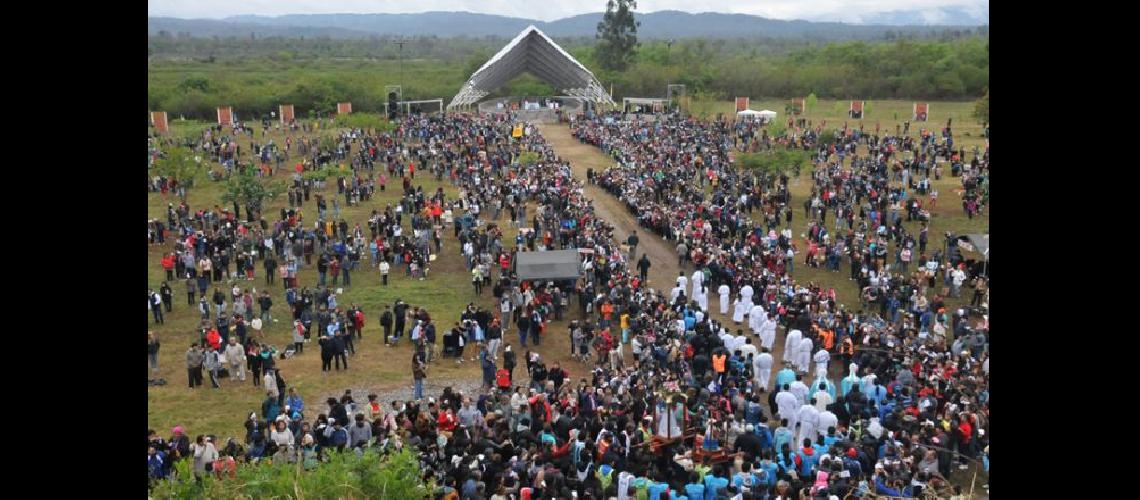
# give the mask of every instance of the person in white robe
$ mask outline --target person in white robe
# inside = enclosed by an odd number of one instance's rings
[[[796,380],[790,384],[790,390],[797,399],[797,404],[801,405],[805,403],[809,400],[809,394],[810,390],[806,384],[802,379],[802,375],[797,375]]]
[[[815,407],[813,402],[809,400],[798,409],[797,416],[800,426],[799,434],[797,436],[797,443],[802,443],[804,439],[808,439],[814,442],[816,439],[816,431],[818,424],[819,411]]]
[[[801,405],[799,403],[794,394],[787,390],[782,390],[775,396],[775,401],[780,418],[788,420],[788,429],[794,430],[798,417],[797,411]]]
[[[753,358],[754,374],[758,387],[768,390],[772,369],[774,364],[774,360],[767,347],[762,347],[760,353]]]
[[[698,304],[701,311],[706,312],[708,311],[708,298],[709,290],[703,284],[698,286],[694,287],[694,299]]]
[[[737,331],[737,335],[734,336],[730,348],[728,349],[730,354],[735,352],[736,350],[740,350],[745,344],[748,338],[744,335],[743,330],[739,329]]]
[[[739,348],[743,357],[747,359],[750,354],[754,358],[758,355],[758,351],[756,347],[752,342],[752,338],[745,338],[743,342]]]
[[[745,303],[748,307],[750,309],[753,304],[752,300],[754,293],[754,291],[750,284],[745,284],[741,289],[741,295]]]
[[[805,373],[810,370],[810,362],[813,351],[814,344],[810,337],[804,335],[800,342],[797,358],[796,357],[797,370]]]
[[[735,338],[725,329],[722,327],[717,335],[725,349],[731,351],[730,349]]]
[[[815,373],[817,378],[827,378],[828,363],[830,358],[828,351],[821,346],[820,349],[811,357],[815,364]]]
[[[814,392],[811,397],[816,400],[815,407],[821,412],[825,410],[827,406],[835,401],[832,397],[825,389],[821,389],[817,386],[812,388]],[[820,427],[821,432],[825,428]]]
[[[782,358],[785,362],[793,364],[798,353],[798,348],[803,337],[802,332],[798,329],[794,329],[786,334],[785,346]]]
[[[838,428],[838,417],[832,412],[824,409],[819,411],[817,419],[817,431],[826,436],[830,428]]]
[[[771,350],[774,345],[776,334],[777,320],[766,313],[767,320],[764,322],[759,333],[759,336],[761,340],[761,345]]]
[[[683,271],[681,271],[677,279],[677,285],[683,288],[683,290],[688,288],[688,278],[685,276]]]
[[[704,279],[704,275],[702,271],[698,269],[692,274],[691,279],[692,286],[693,290],[693,295],[695,295],[698,289],[702,288]]]
[[[679,285],[672,288],[671,293],[671,302],[676,302],[677,298],[684,293],[684,287]]]
[[[749,326],[754,334],[758,335],[762,324],[766,321],[766,316],[765,309],[759,305],[753,305],[749,312]]]
[[[735,324],[738,325],[744,320],[744,316],[748,310],[748,306],[746,304],[743,300],[742,296],[738,296],[735,303],[734,302],[734,307],[732,319]]]
[[[699,310],[694,312],[694,315],[696,324],[699,324],[703,322],[705,318],[706,317],[704,312],[703,312]],[[707,301],[707,293],[706,295],[706,303]]]
[[[724,315],[728,315],[729,303],[730,288],[727,284],[723,284],[718,287],[719,300],[719,304],[720,314]]]

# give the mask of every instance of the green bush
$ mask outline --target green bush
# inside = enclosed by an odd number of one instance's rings
[[[360,455],[352,452],[330,453],[327,461],[310,471],[305,471],[296,463],[274,464],[270,463],[242,464],[238,466],[236,477],[219,480],[212,476],[204,477],[201,483],[195,481],[187,459],[176,466],[180,480],[174,482],[164,481],[157,485],[152,493],[153,498],[280,498],[296,499],[307,498],[336,498],[353,499],[394,498],[404,500],[429,499],[433,485],[424,483],[417,458],[409,450],[384,456],[370,450]]]
[[[387,132],[392,130],[396,127],[389,122],[386,118],[378,114],[370,113],[352,113],[345,115],[337,115],[334,121],[337,126],[347,128],[357,128],[367,130],[374,130],[382,132]]]

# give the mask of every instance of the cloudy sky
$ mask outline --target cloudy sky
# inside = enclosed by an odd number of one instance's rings
[[[220,18],[244,14],[271,15],[333,13],[409,13],[435,11],[465,11],[551,21],[583,13],[605,11],[605,0],[581,0],[534,2],[514,0],[220,0],[148,0],[148,15],[187,18]],[[907,10],[934,9],[944,7],[960,8],[977,16],[987,12],[989,0],[774,0],[752,1],[714,0],[639,0],[636,12],[653,12],[663,10],[678,10],[690,12],[714,12],[750,14],[779,19],[797,19],[858,22],[861,14]],[[938,13],[932,10],[929,22],[938,22]]]

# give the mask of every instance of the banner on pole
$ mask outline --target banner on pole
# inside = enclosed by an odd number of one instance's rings
[[[156,111],[151,113],[151,121],[158,133],[168,133],[169,131],[168,121],[166,112]]]
[[[234,121],[233,114],[231,106],[221,106],[217,108],[217,118],[218,124],[228,126],[233,125]]]
[[[918,103],[916,102],[913,107],[913,119],[916,121],[927,121],[928,117],[929,107],[929,103]]]
[[[864,110],[864,101],[851,101],[850,105],[849,112],[850,117],[854,119],[858,119],[862,118]]]
[[[352,106],[350,102],[337,103],[337,114],[350,114],[352,111]]]
[[[740,112],[749,109],[749,105],[750,97],[736,97],[735,102],[736,112]]]
[[[290,104],[291,105],[279,105],[279,115],[280,119],[283,124],[288,124],[294,121],[294,106]]]

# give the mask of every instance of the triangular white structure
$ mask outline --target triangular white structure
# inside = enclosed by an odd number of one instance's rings
[[[570,96],[580,97],[593,102],[614,105],[612,98],[604,89],[594,74],[537,28],[531,24],[474,73],[470,77],[450,103],[447,108],[474,104],[524,71],[529,72],[542,80],[553,85],[560,91]]]

